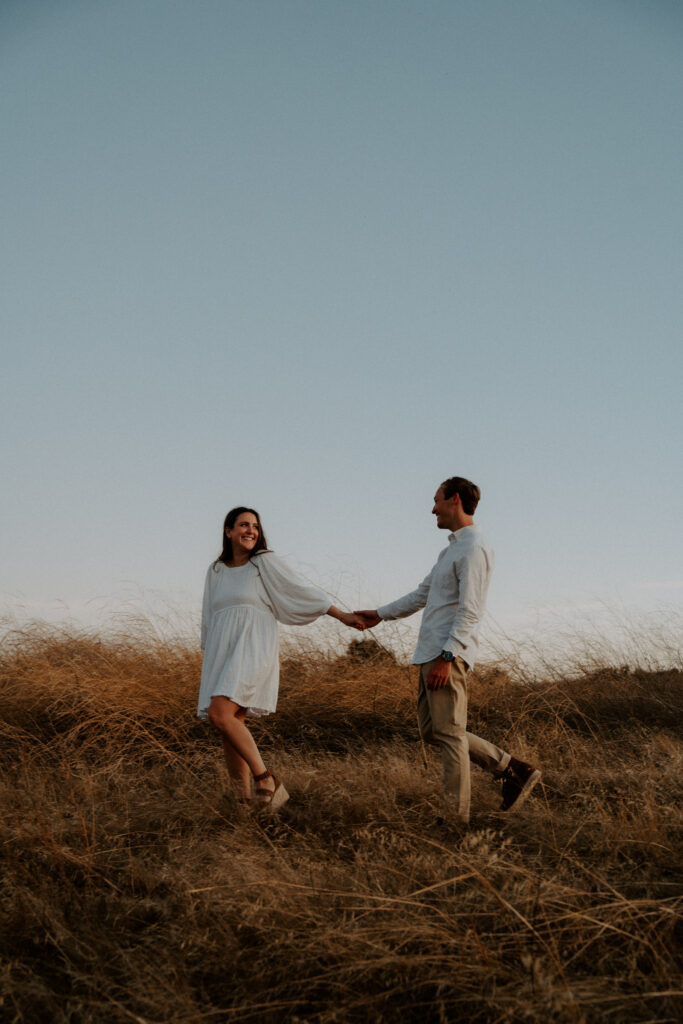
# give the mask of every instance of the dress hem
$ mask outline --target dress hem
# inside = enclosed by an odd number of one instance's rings
[[[264,717],[274,713],[274,709],[270,710],[255,707],[247,706],[246,705],[247,717]],[[196,711],[196,717],[204,721],[208,721],[208,708],[204,708]],[[216,694],[213,696],[227,696],[223,694]],[[230,697],[226,699],[233,700],[234,703],[239,703]],[[237,705],[241,707],[246,707],[243,705]]]

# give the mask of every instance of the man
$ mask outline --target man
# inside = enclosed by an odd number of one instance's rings
[[[464,478],[452,476],[437,489],[432,510],[439,529],[449,529],[449,546],[441,552],[431,572],[413,592],[377,609],[356,612],[370,628],[385,620],[402,618],[424,609],[413,662],[420,667],[418,694],[418,724],[423,738],[440,746],[442,755],[445,816],[467,824],[470,816],[470,759],[504,782],[502,810],[518,809],[541,777],[540,770],[514,757],[494,744],[466,731],[467,709],[467,677],[478,656],[478,635],[494,560],[493,552],[472,519],[481,495],[479,487]]]

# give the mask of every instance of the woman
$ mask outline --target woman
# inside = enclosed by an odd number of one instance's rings
[[[268,548],[259,515],[253,508],[237,507],[230,511],[224,520],[222,553],[207,571],[203,599],[201,645],[204,655],[197,714],[219,729],[228,770],[239,802],[251,803],[251,774],[258,785],[255,792],[259,805],[272,813],[283,805],[289,796],[282,782],[267,769],[245,721],[248,715],[259,716],[273,712],[276,707],[279,677],[279,638],[277,620],[286,624],[307,624],[325,613],[345,624],[363,630],[364,622],[357,615],[338,610],[323,592],[301,580]]]

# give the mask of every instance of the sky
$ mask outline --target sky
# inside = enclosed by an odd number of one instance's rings
[[[512,635],[542,622],[621,609],[643,623],[681,608],[683,598],[681,433],[683,172],[683,7],[674,0],[257,0],[4,0],[0,5],[0,129],[2,140],[0,271],[2,283],[0,608],[5,614],[90,623],[121,608],[165,602],[194,623],[207,564],[218,554],[223,516],[235,504],[258,508],[272,548],[347,605],[371,608],[415,588],[447,541],[430,516],[434,492],[445,477],[458,474],[478,482],[483,494],[477,517],[497,555],[489,599],[490,622]]]

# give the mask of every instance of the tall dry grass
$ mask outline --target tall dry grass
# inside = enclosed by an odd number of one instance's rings
[[[362,646],[345,658],[289,654],[284,663],[279,712],[254,727],[268,761],[285,777],[293,798],[276,820],[266,822],[240,812],[231,797],[215,734],[193,717],[201,658],[196,648],[147,634],[99,637],[36,625],[5,635],[0,663],[2,855],[0,942],[0,1021],[29,1022],[191,1024],[207,1021],[310,1022],[638,1022],[679,1020],[683,1003],[680,963],[681,859],[682,673],[599,668],[530,687],[498,665],[479,671],[471,686],[471,728],[544,766],[544,781],[516,818],[497,813],[499,795],[491,779],[474,770],[472,827],[465,835],[437,825],[438,758],[423,767],[413,712],[414,671]]]

